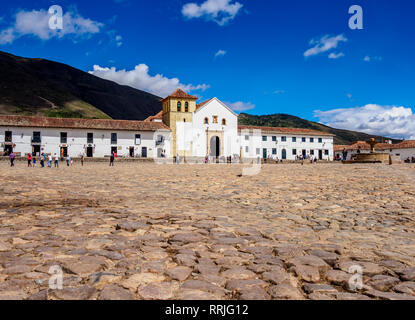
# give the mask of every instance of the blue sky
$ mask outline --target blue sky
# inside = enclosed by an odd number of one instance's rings
[[[415,18],[415,3],[407,0],[310,0],[306,1],[256,0],[154,0],[150,1],[132,0],[77,1],[73,0],[37,1],[16,0],[1,4],[0,13],[0,50],[21,56],[44,58],[65,63],[85,71],[90,71],[99,76],[155,93],[162,96],[178,85],[205,99],[215,96],[229,104],[236,110],[256,114],[286,113],[338,127],[415,140],[415,117],[411,110],[415,100]],[[48,10],[51,5],[61,5],[64,14],[63,30],[58,32],[48,29]],[[349,7],[356,4],[363,8],[363,30],[350,30],[349,25]]]

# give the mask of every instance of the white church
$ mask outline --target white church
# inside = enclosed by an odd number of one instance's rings
[[[179,89],[161,101],[161,112],[142,121],[83,119],[66,119],[18,116],[0,116],[0,149],[4,156],[13,152],[24,156],[29,153],[34,155],[47,154],[76,157],[105,158],[116,152],[118,157],[129,158],[171,159],[175,158],[191,160],[222,159],[229,157],[245,159],[266,159],[295,160],[301,156],[305,157],[310,156],[322,160],[333,161],[333,134],[306,129],[245,126],[238,124],[238,115],[216,97],[197,104],[198,98]]]

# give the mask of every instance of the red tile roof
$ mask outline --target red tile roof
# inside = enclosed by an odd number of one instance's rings
[[[185,99],[194,100],[198,100],[198,97],[187,94],[187,93],[180,89],[178,89],[171,94],[165,98],[161,100],[163,102],[167,100],[169,98],[176,98]]]
[[[32,117],[11,115],[9,116],[0,116],[0,126],[13,127],[24,127],[47,128],[57,128],[80,129],[118,130],[121,131],[143,131],[170,130],[169,127],[160,122],[135,121],[125,120],[113,120],[91,119],[48,118],[44,117]]]
[[[381,143],[375,145],[375,150],[377,150],[382,151],[392,149],[400,149],[415,148],[415,140],[408,140],[397,144]],[[334,151],[337,152],[344,151],[342,150],[346,149],[346,151],[355,151],[359,149],[360,146],[360,150],[370,150],[370,145],[364,141],[358,141],[351,145],[335,145],[334,147]]]
[[[163,111],[160,111],[159,113],[153,116],[151,116],[144,120],[144,121],[148,122],[152,122],[154,120],[162,120]]]
[[[351,147],[349,146],[351,145],[334,145],[334,151],[336,152],[340,152],[344,150],[344,149],[348,150],[347,148]]]
[[[322,136],[333,136],[335,135],[325,132],[324,132],[308,129],[296,128],[274,127],[249,126],[243,125],[239,125],[238,128],[239,131],[244,130],[261,130],[262,132],[269,133],[295,134],[301,135],[301,134],[305,135]]]
[[[405,140],[400,143],[394,145],[395,150],[396,149],[400,149],[415,148],[415,140]]]

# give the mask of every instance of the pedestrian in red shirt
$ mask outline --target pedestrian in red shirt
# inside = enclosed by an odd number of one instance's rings
[[[31,161],[32,163],[32,155],[30,154],[27,155],[28,167],[31,167],[32,166]]]

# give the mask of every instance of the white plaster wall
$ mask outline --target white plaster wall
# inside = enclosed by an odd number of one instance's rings
[[[323,150],[323,160],[332,160],[334,156],[333,147],[333,137],[324,137],[301,135],[302,136],[294,135],[273,134],[267,133],[260,133],[260,136],[254,138],[255,144],[255,149],[260,148],[260,152],[259,156],[263,158],[263,149],[267,149],[267,155],[274,159],[278,156],[281,161],[282,157],[282,152],[284,148],[287,152],[287,160],[295,160],[296,155],[293,155],[293,149],[296,149],[298,156],[302,154],[302,150],[306,150],[306,155],[310,155],[310,150],[314,150],[314,156],[318,156],[318,150]],[[240,135],[243,150],[248,145],[245,138],[246,133],[241,132]],[[262,136],[266,136],[268,141],[263,141]],[[273,149],[277,149],[277,155],[273,154]],[[325,154],[324,150],[329,150],[329,155]],[[286,136],[286,140],[284,143],[281,139]],[[302,137],[306,138],[306,142],[302,142]],[[322,138],[322,142],[318,143],[318,138]],[[291,139],[296,136],[296,143]],[[314,142],[310,142],[310,138],[314,138]],[[276,137],[276,141],[273,141],[272,137]]]
[[[219,131],[223,132],[224,141],[222,141],[224,153],[223,156],[238,155],[240,154],[240,143],[238,135],[238,119],[236,114],[235,114],[226,107],[218,100],[215,98],[208,103],[196,111],[193,115],[193,155],[200,157],[206,156],[208,145],[205,145],[211,141],[207,141],[206,130],[209,130],[210,132]],[[213,120],[214,115],[218,117],[218,123],[214,125]],[[204,124],[204,119],[209,118],[209,124]],[[222,125],[222,120],[226,119],[226,125]]]
[[[400,155],[401,160],[406,160],[409,158],[415,157],[415,148],[408,148],[404,149],[391,149],[393,150],[389,153],[394,156]]]
[[[409,158],[415,157],[415,148],[408,148],[404,149],[394,149],[380,150],[376,150],[376,152],[381,153],[388,153],[392,156],[399,156],[401,160],[405,160]],[[352,156],[357,154],[357,151],[350,151],[349,149],[347,156],[347,160],[351,160]],[[361,153],[364,154],[370,153],[370,150],[361,150]],[[342,156],[342,151],[337,151],[336,154],[340,155],[341,158]]]
[[[67,132],[67,142],[68,152],[71,157],[78,157],[82,154],[86,155],[87,139],[87,133],[93,133],[95,142],[91,145],[94,147],[94,157],[103,157],[111,155],[111,147],[117,147],[118,156],[123,157],[130,157],[130,147],[135,147],[135,155],[141,156],[142,147],[147,147],[147,157],[152,158],[157,157],[157,148],[161,148],[166,150],[167,155],[170,151],[170,132],[165,131],[153,132],[103,130],[69,129],[35,128],[3,127],[0,130],[0,142],[4,142],[5,131],[12,131],[13,135],[13,142],[16,146],[14,151],[22,153],[22,155],[32,152],[32,144],[31,142],[34,130],[41,132],[41,152],[48,154],[59,154],[62,145],[60,139],[60,132]],[[164,144],[156,147],[156,140],[158,135],[163,135],[165,139]],[[117,133],[117,145],[111,145],[111,133]],[[141,134],[141,141],[140,145],[135,145],[135,134]]]

